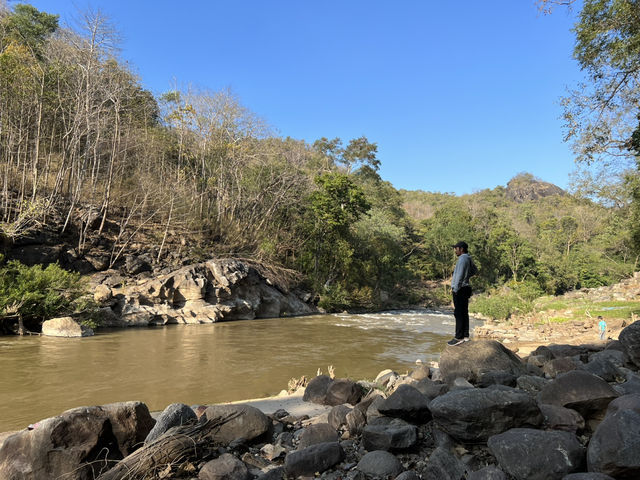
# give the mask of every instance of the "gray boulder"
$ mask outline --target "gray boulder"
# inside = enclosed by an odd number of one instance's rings
[[[623,347],[630,361],[640,368],[640,321],[636,321],[622,330],[619,335],[619,341]]]
[[[114,466],[116,462],[122,458],[116,437],[113,432],[110,419],[101,409],[91,408],[84,411],[80,409],[64,413],[59,416],[40,421],[33,430],[23,430],[6,438],[0,447],[0,477],[4,480],[37,480],[59,478],[74,480],[93,480],[100,472],[105,471]]]
[[[568,432],[556,431],[546,431],[524,428],[516,428],[495,436],[490,437],[487,443],[490,450],[499,462],[501,468],[518,480],[561,480],[565,475],[582,469],[585,463],[585,450],[575,435]]]
[[[593,472],[582,472],[578,473],[574,473],[564,476],[561,480],[615,480],[614,478],[604,474]]]
[[[522,376],[518,377],[516,383],[518,388],[527,392],[531,394],[536,394],[540,392],[545,385],[549,383],[549,380],[539,376],[527,375]]]
[[[517,380],[517,376],[511,373],[502,371],[490,371],[482,374],[479,379],[477,385],[480,387],[487,387],[493,385],[503,385],[511,387],[516,387]]]
[[[309,381],[309,382],[305,389],[303,396],[303,401],[324,405],[326,404],[327,392],[330,386],[333,382],[333,379],[326,375],[319,375]]]
[[[122,456],[125,457],[143,445],[147,436],[153,428],[156,422],[151,416],[146,404],[136,401],[107,404],[100,407],[110,419],[113,433],[116,437]]]
[[[392,450],[400,450],[413,447],[418,442],[418,434],[416,426],[410,424],[400,419],[393,419],[381,417],[372,424],[368,424],[362,431],[362,441],[364,448],[368,451],[383,450],[387,451]]]
[[[352,411],[352,407],[345,405],[338,405],[333,407],[330,411],[328,415],[328,422],[334,430],[337,430],[343,426],[347,424],[347,414]]]
[[[217,458],[206,463],[199,472],[198,478],[201,480],[248,480],[252,478],[246,465],[240,460],[228,453],[224,453]]]
[[[430,401],[439,396],[447,392],[448,388],[447,384],[436,382],[430,379],[424,378],[417,383],[413,386],[419,391]]]
[[[429,409],[429,399],[422,394],[419,390],[412,386],[404,384],[400,386],[386,399],[378,406],[378,411],[384,415],[399,418],[416,423],[426,423],[431,417],[431,413]]]
[[[173,427],[197,421],[197,417],[193,409],[187,405],[180,403],[175,403],[166,407],[157,419],[155,425],[146,438],[145,443],[152,442],[164,434],[168,430]]]
[[[606,358],[602,357],[594,358],[586,364],[580,366],[579,369],[586,371],[601,378],[607,382],[614,382],[619,378],[623,378],[623,376],[616,366]]]
[[[333,442],[338,442],[338,436],[336,430],[327,423],[319,423],[307,426],[302,432],[299,439],[298,449],[303,449],[315,444]]]
[[[466,467],[449,449],[438,447],[433,451],[425,468],[425,478],[431,478],[441,480],[458,480],[465,477]]]
[[[250,441],[255,439],[266,433],[271,425],[271,421],[263,412],[256,408],[249,405],[239,404],[234,405],[217,405],[211,406],[206,409],[204,414],[208,420],[228,420],[212,435],[212,440],[219,443],[228,444],[236,440],[241,440]]]
[[[560,376],[545,386],[538,395],[538,403],[551,404],[573,409],[577,411],[586,419],[599,416],[604,412],[611,401],[619,395],[607,382],[596,376],[581,370],[574,370]]]
[[[355,408],[346,415],[347,429],[351,435],[357,435],[361,433],[363,429],[367,422],[366,414],[359,408]]]
[[[604,419],[595,430],[588,447],[587,455],[589,471],[603,473],[616,478],[627,479],[640,478],[640,394],[634,394],[620,397],[610,403]]]
[[[632,372],[626,372],[625,377],[626,381],[620,384],[615,385],[614,389],[622,395],[626,395],[631,394],[640,393],[640,375],[636,374]]]
[[[46,336],[63,337],[82,337],[93,336],[94,334],[92,329],[78,323],[72,318],[67,316],[65,317],[53,318],[42,323],[42,334]]]
[[[496,467],[492,466],[488,466],[481,469],[471,473],[467,476],[467,480],[507,480],[507,475],[503,471]]]
[[[395,477],[403,471],[402,463],[397,459],[395,455],[383,450],[377,450],[366,453],[358,463],[357,465],[357,469],[367,475],[377,477]]]
[[[613,364],[617,367],[623,367],[627,366],[627,359],[625,354],[622,350],[612,349],[614,348],[609,348],[602,351],[593,353],[589,357],[589,362],[600,360],[607,360]]]
[[[322,473],[340,462],[344,459],[345,454],[340,444],[336,442],[313,445],[302,450],[291,452],[286,456],[284,465],[286,474],[291,477],[306,476],[313,476],[317,472]]]
[[[440,371],[446,383],[450,383],[460,376],[473,383],[477,383],[482,375],[490,371],[498,371],[507,372],[519,376],[526,373],[526,369],[519,357],[500,343],[493,340],[479,340],[471,342],[467,342],[455,348],[446,348],[441,356],[439,365]]]
[[[543,373],[550,378],[555,378],[559,375],[576,369],[578,366],[572,358],[568,357],[558,357],[546,362],[542,368]]]
[[[542,404],[539,406],[544,418],[543,427],[546,429],[567,431],[575,434],[585,428],[585,420],[577,411],[556,405]]]
[[[452,391],[435,399],[431,402],[430,407],[435,422],[440,428],[453,437],[461,441],[483,441],[491,436],[505,431],[512,428],[523,426],[538,426],[542,421],[542,415],[534,399],[525,392],[507,387]]]
[[[403,472],[394,479],[396,480],[421,480],[421,477],[413,470],[409,470],[404,472]]]
[[[361,387],[354,381],[347,379],[336,379],[328,386],[326,394],[325,404],[332,406],[340,405],[345,403],[355,405],[360,401],[363,391]]]

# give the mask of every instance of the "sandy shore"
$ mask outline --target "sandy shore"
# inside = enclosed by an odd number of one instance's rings
[[[302,388],[291,394],[282,393],[276,396],[238,401],[224,403],[226,404],[247,404],[259,409],[266,414],[270,414],[280,409],[287,411],[290,415],[301,417],[306,415],[310,418],[318,416],[329,412],[333,407],[303,401],[304,389]]]

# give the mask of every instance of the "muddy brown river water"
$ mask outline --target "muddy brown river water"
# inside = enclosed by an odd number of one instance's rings
[[[336,376],[372,380],[383,369],[390,368],[403,373],[414,368],[416,360],[435,361],[454,331],[454,320],[451,314],[433,311],[412,310],[360,315],[318,315],[303,317],[251,320],[202,325],[182,325],[102,331],[93,337],[78,339],[46,337],[0,337],[0,432],[21,429],[36,421],[58,414],[69,408],[132,400],[144,401],[151,410],[161,410],[171,403],[208,404],[275,395],[286,388],[290,378],[313,377],[319,368],[326,374],[328,365],[334,365]]]

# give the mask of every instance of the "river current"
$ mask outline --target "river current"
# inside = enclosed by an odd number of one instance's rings
[[[90,338],[22,337],[0,337],[0,432],[21,429],[36,421],[59,414],[70,408],[133,400],[145,401],[150,410],[160,410],[172,403],[209,404],[275,395],[287,387],[289,379],[302,377],[313,378],[319,369],[326,374],[329,365],[334,366],[336,377],[373,380],[380,371],[389,368],[404,374],[414,368],[416,360],[427,362],[437,359],[454,331],[454,317],[449,313],[421,310],[407,310],[360,315],[339,314],[226,322],[202,325],[174,325],[159,327],[104,330]]]

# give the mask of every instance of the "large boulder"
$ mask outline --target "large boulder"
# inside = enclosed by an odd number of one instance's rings
[[[483,389],[469,389],[452,391],[435,399],[431,402],[430,407],[435,423],[448,434],[461,441],[483,441],[494,435],[515,427],[528,426],[538,426],[542,421],[542,415],[534,399],[528,393],[515,389],[502,386]]]
[[[556,405],[576,410],[586,419],[590,417],[599,417],[606,409],[609,403],[619,395],[617,391],[601,378],[581,370],[574,370],[561,375],[557,378],[543,387],[538,396],[538,403]]]
[[[577,411],[556,405],[540,404],[539,406],[544,418],[543,427],[546,429],[567,431],[575,434],[585,428],[585,420]]]
[[[585,463],[585,449],[574,434],[561,431],[547,431],[525,428],[516,428],[489,438],[487,443],[490,450],[499,462],[501,468],[518,480],[561,480],[565,475],[582,469]]]
[[[599,472],[616,478],[625,479],[640,478],[640,394],[633,394],[620,397],[610,403],[604,419],[599,425],[593,435],[589,444],[587,455],[589,471]]]
[[[303,396],[303,401],[324,405],[326,404],[327,394],[329,388],[333,382],[332,378],[326,375],[319,375],[309,381],[309,382],[305,389]]]
[[[640,367],[640,321],[636,321],[622,330],[619,335],[619,340],[631,362],[632,362],[638,367]]]
[[[113,432],[110,419],[102,410],[93,408],[85,411],[78,409],[39,422],[34,430],[23,430],[5,439],[0,449],[0,477],[4,480],[37,480],[59,478],[74,480],[93,480],[102,471],[106,471],[122,458],[117,439]]]
[[[473,383],[478,383],[484,374],[491,371],[503,371],[518,376],[526,374],[526,369],[519,357],[500,343],[494,340],[476,340],[472,342],[466,342],[455,348],[446,348],[441,356],[439,365],[441,374],[447,383],[452,383],[456,378],[461,377]]]
[[[211,406],[206,409],[204,414],[208,420],[226,421],[212,436],[212,441],[225,444],[229,444],[235,440],[240,440],[250,441],[255,439],[266,433],[269,429],[271,422],[269,418],[260,410],[249,405],[239,404],[235,405],[217,405]]]
[[[310,425],[303,430],[299,439],[298,449],[303,449],[315,444],[333,442],[338,442],[338,436],[336,430],[327,423],[319,423]]]
[[[155,440],[164,434],[168,430],[173,427],[197,421],[197,416],[193,409],[187,405],[180,403],[175,403],[166,407],[165,409],[158,417],[155,425],[146,438],[144,443],[149,443]]]
[[[375,422],[364,427],[362,431],[362,441],[364,448],[368,451],[383,450],[387,451],[394,450],[402,450],[415,446],[418,440],[418,434],[417,427],[406,422],[400,419],[394,419],[383,417],[379,417]]]
[[[338,442],[331,442],[329,443],[322,443],[310,446],[304,449],[291,452],[285,457],[285,471],[288,476],[295,478],[301,476],[312,476],[317,472],[322,473],[337,464],[344,459],[345,455],[344,451]]]
[[[403,471],[402,465],[395,455],[383,450],[377,450],[366,453],[358,463],[357,465],[357,469],[366,475],[370,476],[387,478],[388,477],[394,478]]]
[[[246,465],[240,460],[233,455],[228,453],[224,453],[217,458],[206,463],[199,472],[198,478],[201,480],[248,480],[252,478]]]
[[[348,403],[346,404],[356,405],[360,400],[362,398],[363,390],[356,382],[348,379],[336,379],[328,386],[325,401],[326,405],[334,406]]]
[[[93,336],[94,334],[92,329],[78,323],[72,318],[67,316],[65,317],[53,318],[42,323],[42,334],[46,336],[63,337],[82,337]]]
[[[429,399],[413,386],[404,384],[399,386],[395,391],[378,406],[379,412],[388,416],[401,418],[416,423],[424,423],[431,419],[431,413],[429,409]]]
[[[425,478],[431,478],[441,480],[458,480],[465,477],[466,467],[448,448],[438,447],[433,452],[430,457],[425,469]]]

